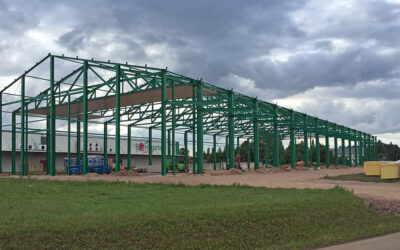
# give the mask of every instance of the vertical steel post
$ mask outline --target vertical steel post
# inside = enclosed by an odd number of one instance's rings
[[[68,125],[68,134],[67,143],[68,151],[67,155],[68,159],[67,166],[67,174],[70,175],[71,157],[71,146],[70,148],[71,140],[71,114],[70,99],[70,95],[68,95],[68,121],[67,119]]]
[[[172,91],[172,102],[173,100],[172,107],[172,162],[172,174],[175,175],[176,171],[175,165],[176,167],[176,161],[175,157],[176,153],[175,140],[175,129],[176,123],[175,104],[174,105],[175,98],[175,83],[173,79],[172,82],[172,87],[171,85]]]
[[[319,135],[317,132],[315,136],[316,136],[316,163],[318,169],[320,166],[320,148]],[[318,125],[318,122],[317,123]]]
[[[49,152],[50,156],[50,165],[49,163],[50,170],[50,174],[51,176],[55,176],[55,163],[56,153],[55,149],[56,137],[56,123],[55,118],[56,120],[55,109],[56,109],[55,105],[55,93],[54,82],[55,84],[54,77],[54,57],[50,55],[50,144],[50,148]]]
[[[16,173],[16,112],[14,112],[16,111],[12,112],[12,166],[11,175],[15,175]]]
[[[213,137],[213,164],[214,166],[213,165],[214,168],[212,169],[216,170],[216,157],[217,159],[216,154],[216,134],[214,134]]]
[[[226,169],[229,169],[229,136],[226,136],[225,139],[226,139],[225,144],[225,157],[226,165]]]
[[[378,137],[374,136],[374,153],[375,159],[373,160],[377,161],[378,160],[377,147],[377,138]]]
[[[247,165],[249,171],[250,168],[250,163],[251,159],[250,152],[250,140],[251,139],[247,138],[247,146],[246,144],[247,148],[246,146],[247,150]]]
[[[83,172],[84,176],[87,173],[88,169],[88,62],[85,60],[83,64]]]
[[[256,171],[259,167],[259,135],[258,120],[257,115],[258,117],[258,101],[255,97],[254,101],[253,112],[253,128],[254,146],[254,168]]]
[[[50,165],[50,150],[49,146],[50,138],[50,117],[48,116],[46,116],[46,173],[47,175],[50,174],[49,163]]]
[[[24,176],[25,174],[25,147],[26,149],[25,140],[25,101],[24,103],[25,95],[25,75],[22,75],[21,78],[21,94],[20,92],[21,98],[21,108],[20,106],[21,113],[20,118],[21,128],[20,132],[21,131],[20,135],[21,137],[21,145],[20,152],[21,168],[20,172],[21,176]]]
[[[325,135],[326,151],[326,167],[329,168],[330,164],[330,158],[329,143],[329,135],[327,134]]]
[[[291,110],[291,116],[290,133],[290,143],[291,151],[290,149],[291,159],[291,166],[292,168],[296,167],[296,145],[295,141],[294,126],[294,112],[295,111]]]
[[[152,166],[152,127],[149,127],[149,166]]]
[[[233,91],[231,90],[228,95],[228,112],[229,114],[228,119],[229,139],[229,166],[230,168],[234,168],[235,167],[234,156],[235,147],[234,146],[234,115],[233,113],[234,105]]]
[[[359,132],[359,164],[362,165],[363,165],[363,160],[362,153],[363,149],[362,136],[361,132]]]
[[[162,70],[161,81],[162,79],[161,92],[161,116],[162,120],[161,123],[161,151],[161,168],[162,176],[166,176],[166,141],[167,137],[166,130],[166,83],[166,70]]]
[[[355,157],[354,166],[357,167],[358,163],[358,152],[357,148],[358,150],[357,139],[355,136],[354,143],[355,153]],[[354,130],[355,135],[356,137],[356,133]]]
[[[237,137],[237,141],[236,154],[240,154],[240,140],[239,142],[240,138],[241,137]]]
[[[334,158],[335,162],[335,167],[338,167],[338,146],[337,137],[335,134],[334,141],[334,146],[335,160]]]
[[[193,174],[196,174],[196,152],[196,106],[197,105],[193,104],[192,114],[193,118],[192,129],[192,152],[192,162]],[[194,86],[192,89],[192,99],[194,103],[196,99],[196,89]]]
[[[305,128],[303,133],[304,135],[304,157],[305,165],[307,168],[310,167],[309,164],[309,156],[308,139],[308,133],[307,129],[308,125],[307,116],[308,115],[304,114],[304,118]]]
[[[275,103],[274,108],[273,123],[273,134],[274,138],[273,143],[273,165],[274,167],[278,167],[279,165],[279,148],[278,129],[278,107]]]
[[[268,168],[268,142],[266,138],[265,143],[265,167]]]
[[[343,136],[341,139],[342,158],[342,166],[346,166],[347,165],[346,161],[345,146],[345,140]]]
[[[352,167],[352,145],[351,140],[349,137],[348,144],[349,156],[349,160],[348,164],[349,162],[349,167]]]
[[[25,118],[24,116],[25,122],[25,144],[26,142],[25,147],[25,175],[29,175],[28,155],[28,145],[27,147],[28,141],[28,105],[25,105]]]
[[[115,129],[116,133],[115,142],[116,143],[115,148],[115,162],[116,166],[115,168],[115,172],[119,172],[120,170],[120,100],[121,70],[120,65],[116,65],[116,97],[115,118],[115,124],[116,128]]]
[[[77,149],[76,148],[77,154],[77,160],[79,161],[77,161],[80,165],[81,159],[81,149],[80,145],[81,139],[81,128],[80,124],[81,124],[80,120],[77,120]]]
[[[187,167],[188,165],[188,131],[185,131],[184,136],[184,146],[185,150],[184,155],[184,163],[185,165],[183,166]]]
[[[104,123],[104,128],[103,143],[103,147],[104,161],[104,165],[107,166],[109,165],[108,156],[108,144],[107,140],[108,134],[108,124],[106,120]]]
[[[0,91],[0,173],[4,172],[2,170],[2,151],[3,153],[2,146],[2,94]]]
[[[130,170],[131,168],[131,126],[129,123],[128,128],[128,134],[127,147],[128,149],[127,170]]]
[[[171,158],[171,129],[168,129],[167,132],[168,138],[167,143],[168,141],[167,145],[168,149],[167,150],[168,160],[172,159]]]
[[[203,171],[203,156],[204,152],[203,147],[203,135],[204,137],[203,130],[203,108],[202,104],[203,98],[203,85],[201,81],[199,81],[197,87],[197,99],[198,103],[197,110],[197,153],[198,169],[198,173],[202,173]]]

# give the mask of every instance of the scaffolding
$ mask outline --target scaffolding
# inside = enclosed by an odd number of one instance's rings
[[[273,143],[273,167],[280,166],[280,144],[282,140],[289,139],[291,168],[296,166],[296,138],[304,138],[304,161],[306,166],[310,167],[309,138],[315,137],[316,143],[316,165],[320,167],[320,137],[325,137],[326,167],[330,166],[329,139],[334,138],[334,165],[339,166],[338,151],[338,138],[342,142],[342,165],[351,165],[344,156],[344,148],[346,140],[350,150],[353,142],[355,150],[355,165],[371,160],[377,160],[377,140],[375,136],[267,102],[207,83],[200,79],[193,79],[164,69],[105,61],[49,54],[9,84],[0,93],[1,125],[0,146],[3,128],[11,126],[12,136],[12,174],[16,174],[16,132],[20,133],[21,176],[27,175],[27,135],[33,133],[47,133],[47,171],[49,175],[55,175],[56,155],[56,121],[66,123],[68,136],[68,159],[72,158],[70,138],[74,133],[78,141],[77,146],[78,158],[83,158],[83,174],[87,173],[88,143],[88,123],[104,126],[104,145],[107,145],[108,126],[115,126],[115,163],[120,162],[121,125],[128,128],[128,170],[130,166],[130,151],[131,129],[135,127],[148,129],[149,143],[149,165],[152,165],[152,138],[153,130],[161,130],[161,174],[166,175],[167,155],[171,155],[172,165],[175,166],[175,148],[168,145],[175,145],[175,135],[178,131],[184,134],[185,158],[187,164],[188,138],[191,134],[193,144],[193,174],[203,173],[204,135],[211,135],[213,139],[214,170],[216,163],[216,145],[217,137],[226,137],[227,163],[234,167],[235,147],[235,136],[239,145],[239,139],[247,139],[248,166],[250,166],[250,140],[254,141],[254,169],[260,168],[260,141]],[[44,81],[49,87],[43,90],[36,90],[40,85],[29,85],[29,81]],[[44,128],[34,128],[29,125],[35,123],[42,123]],[[76,133],[71,132],[71,124],[76,124]],[[107,147],[104,146],[104,158],[107,162]],[[19,91],[14,94],[6,92],[12,89]],[[13,96],[8,100],[3,102],[4,96]],[[83,149],[80,149],[80,139],[83,139]],[[33,75],[38,70],[43,76]],[[2,159],[0,159],[0,172],[2,172]],[[118,163],[115,172],[120,171]],[[31,95],[25,94],[28,88]]]

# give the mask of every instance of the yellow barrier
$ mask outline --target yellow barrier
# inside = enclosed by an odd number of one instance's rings
[[[399,164],[397,163],[382,163],[381,166],[381,179],[398,179],[399,177]]]
[[[381,174],[381,163],[378,161],[368,161],[364,162],[364,174],[368,176],[380,176]]]

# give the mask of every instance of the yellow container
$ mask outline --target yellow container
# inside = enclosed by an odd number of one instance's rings
[[[368,176],[380,176],[381,174],[381,163],[378,161],[368,161],[364,162],[364,174]]]
[[[397,163],[382,163],[381,166],[381,179],[398,179],[399,177],[399,164]]]

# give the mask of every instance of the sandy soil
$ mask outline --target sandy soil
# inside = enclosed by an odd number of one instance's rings
[[[118,174],[106,175],[89,174],[85,176],[71,176],[61,175],[52,177],[44,175],[33,175],[26,178],[41,179],[66,180],[86,181],[91,180],[116,181],[143,183],[182,183],[188,185],[208,184],[223,185],[239,184],[259,187],[282,188],[296,188],[300,189],[307,188],[316,188],[329,189],[337,185],[353,191],[357,195],[361,197],[373,197],[379,199],[400,200],[400,183],[377,183],[367,182],[345,181],[331,180],[323,179],[325,175],[334,176],[348,174],[355,174],[364,172],[362,167],[352,168],[342,168],[336,169],[332,167],[328,169],[312,170],[293,170],[279,169],[254,171],[243,173],[225,171],[209,172],[197,175],[180,173],[173,176],[169,174],[165,177],[158,174],[142,174],[122,175]]]

